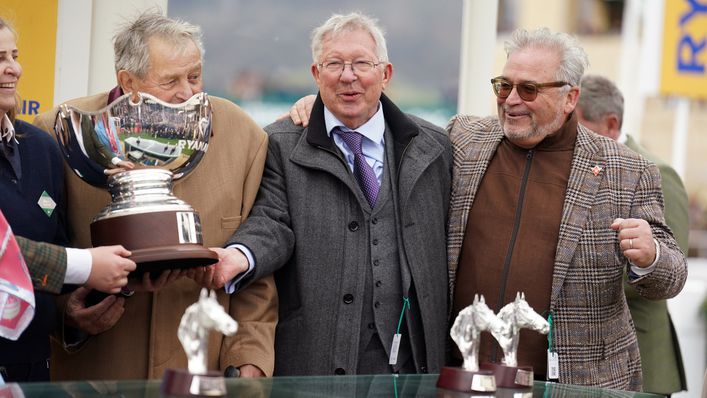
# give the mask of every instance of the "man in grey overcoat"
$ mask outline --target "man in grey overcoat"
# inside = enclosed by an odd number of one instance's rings
[[[444,360],[448,307],[445,227],[450,193],[452,158],[451,145],[444,131],[424,120],[402,113],[383,91],[392,78],[393,66],[388,60],[385,40],[374,19],[357,13],[333,16],[313,32],[311,73],[320,89],[307,127],[297,126],[289,119],[266,126],[270,142],[261,188],[250,216],[232,237],[229,248],[221,250],[216,272],[217,285],[228,281],[227,290],[234,291],[233,276],[245,272],[237,281],[239,287],[274,272],[279,298],[279,318],[275,342],[275,375],[325,375],[439,372]]]

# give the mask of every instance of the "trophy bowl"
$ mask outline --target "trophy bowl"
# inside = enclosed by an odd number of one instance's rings
[[[163,270],[195,267],[209,265],[219,261],[216,253],[204,247],[199,216],[191,206],[172,194],[173,181],[184,177],[196,167],[206,152],[211,131],[211,105],[207,94],[200,92],[181,104],[169,104],[145,93],[123,95],[101,110],[89,112],[64,104],[60,106],[54,128],[65,159],[69,166],[84,182],[109,190],[112,202],[95,216],[90,227],[92,245],[99,246],[120,244],[132,252],[131,259],[137,263],[136,275],[146,272],[156,275]]]

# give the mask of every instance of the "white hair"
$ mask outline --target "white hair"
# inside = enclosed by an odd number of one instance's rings
[[[524,29],[518,29],[513,32],[510,40],[505,42],[505,50],[509,58],[513,52],[527,48],[542,48],[556,51],[560,57],[560,66],[555,76],[557,80],[566,82],[573,86],[579,86],[582,77],[586,68],[589,64],[587,54],[581,46],[576,38],[568,34],[559,32],[554,34],[547,28],[540,28],[532,31],[528,31]]]
[[[165,16],[158,10],[153,9],[140,14],[136,19],[125,24],[114,37],[115,71],[126,70],[142,78],[146,76],[149,66],[149,50],[148,45],[149,39],[155,37],[169,42],[181,49],[185,49],[190,42],[194,42],[202,58],[204,53],[202,39],[202,35],[200,27],[178,19],[172,19]]]
[[[384,31],[378,25],[377,20],[367,16],[358,12],[353,12],[346,15],[336,14],[332,15],[325,23],[313,30],[312,35],[311,50],[314,63],[319,62],[319,58],[322,50],[322,42],[329,36],[335,35],[339,33],[357,30],[365,30],[371,35],[376,45],[376,54],[380,62],[388,62],[388,56],[386,42],[384,35]]]

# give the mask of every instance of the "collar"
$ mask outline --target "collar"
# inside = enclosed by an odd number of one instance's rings
[[[377,112],[365,123],[354,130],[371,141],[377,144],[383,144],[384,142],[385,120],[382,106],[379,100]],[[354,131],[347,127],[324,105],[324,118],[327,135],[331,137],[331,132],[335,127],[340,127],[345,131]]]
[[[405,114],[383,93],[380,99],[381,107],[384,111],[384,117],[386,125],[390,128],[395,145],[403,149],[410,141],[415,136],[419,134],[419,126]],[[317,97],[312,108],[309,126],[305,129],[306,139],[309,144],[318,147],[327,148],[331,148],[333,142],[327,133],[324,117],[324,105],[319,94]]]
[[[124,95],[124,93],[122,89],[119,85],[115,87],[109,92],[107,104],[108,105],[112,103],[117,99],[123,95]]]
[[[19,144],[15,136],[15,131],[14,127],[6,113],[0,121],[0,139],[5,142],[10,143],[13,139],[15,144]]]

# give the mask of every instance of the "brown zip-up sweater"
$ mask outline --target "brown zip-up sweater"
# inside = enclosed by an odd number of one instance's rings
[[[452,319],[465,307],[471,304],[475,293],[483,294],[490,308],[496,312],[515,298],[517,292],[525,292],[526,299],[536,312],[547,318],[549,306],[555,255],[565,195],[577,133],[577,120],[573,113],[566,123],[555,133],[547,137],[531,150],[518,147],[505,138],[500,144],[487,169],[470,210],[456,278]],[[520,334],[518,353],[518,366],[533,366],[537,378],[545,377],[548,344],[546,335],[523,329]],[[482,333],[479,361],[500,363],[504,356],[501,348],[489,333]]]

